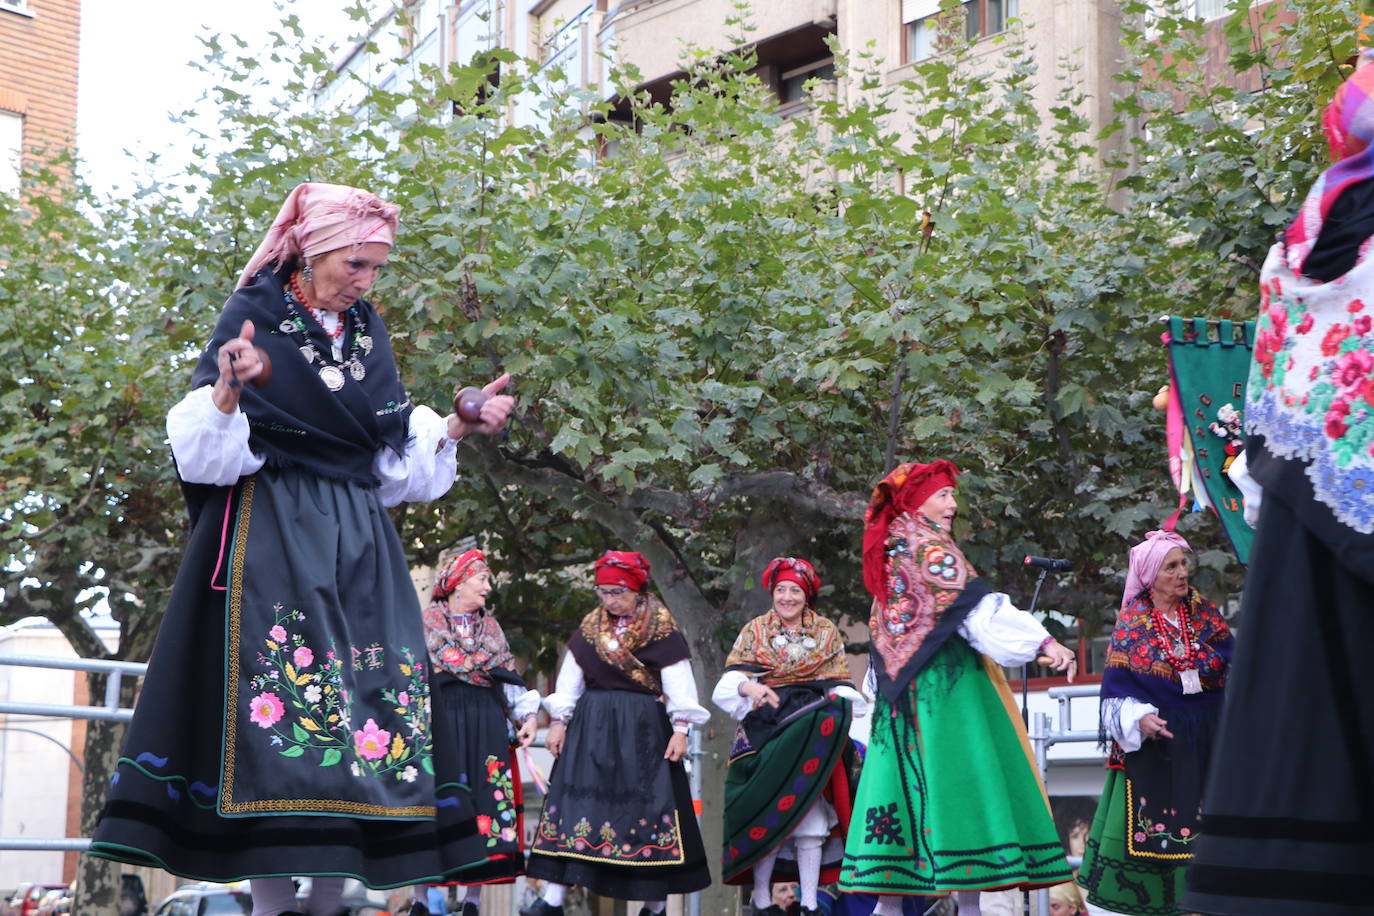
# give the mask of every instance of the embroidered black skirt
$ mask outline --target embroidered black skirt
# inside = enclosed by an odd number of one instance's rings
[[[181,876],[218,882],[273,875],[346,875],[378,888],[449,879],[488,856],[466,792],[436,793],[435,767],[456,766],[452,744],[434,745],[430,727],[429,671],[417,599],[399,541],[374,488],[291,470],[265,469],[206,505],[192,533],[91,852],[117,861],[159,867]]]
[[[462,794],[475,809],[477,830],[489,856],[486,864],[462,872],[457,880],[464,884],[508,883],[524,872],[524,855],[521,848],[523,829],[523,801],[520,776],[512,748],[513,734],[499,683],[484,687],[466,683],[444,672],[438,672],[433,687],[433,726],[437,745],[452,743],[455,763],[436,767],[439,798],[444,799]]]
[[[589,689],[578,701],[562,754],[555,763],[528,866],[528,877],[583,887],[601,896],[637,900],[663,900],[668,894],[687,893],[710,886],[710,874],[683,764],[663,759],[672,731],[662,703],[649,694],[618,690]]]
[[[1202,833],[1185,881],[1184,909],[1221,916],[1352,916],[1370,913],[1374,903],[1374,693],[1367,684],[1374,642],[1374,583],[1367,567],[1360,576],[1286,504],[1267,491],[1253,548],[1233,665],[1203,808]]]

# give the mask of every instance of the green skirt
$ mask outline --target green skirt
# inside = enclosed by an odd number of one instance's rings
[[[1077,882],[1086,889],[1089,903],[1129,916],[1174,916],[1187,911],[1177,904],[1183,893],[1185,868],[1164,862],[1132,857],[1127,855],[1126,836],[1128,795],[1126,775],[1122,769],[1110,769],[1087,842]]]
[[[856,797],[840,883],[842,891],[910,895],[943,895],[957,891],[1044,887],[1072,880],[1040,781],[1031,764],[1021,722],[1007,693],[1005,699],[993,678],[1006,687],[999,668],[984,662],[962,638],[954,637],[915,678],[894,709],[880,693],[874,708],[871,738]]]

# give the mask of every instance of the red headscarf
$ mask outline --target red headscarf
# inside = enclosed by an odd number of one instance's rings
[[[432,601],[446,600],[459,584],[481,571],[490,571],[483,552],[477,549],[471,549],[451,558],[437,575],[431,596]]]
[[[649,580],[650,564],[640,553],[628,551],[609,551],[595,561],[595,580],[597,585],[622,586],[636,592],[644,592]]]
[[[771,592],[780,582],[789,581],[795,583],[803,590],[808,608],[814,608],[821,581],[811,564],[801,558],[787,557],[780,557],[772,560],[761,576],[761,582],[764,588]]]
[[[958,468],[949,460],[939,459],[927,464],[906,463],[899,466],[875,487],[866,513],[863,552],[863,575],[866,588],[881,602],[886,602],[886,544],[891,522],[904,514],[915,514],[928,498],[943,487],[957,487]]]

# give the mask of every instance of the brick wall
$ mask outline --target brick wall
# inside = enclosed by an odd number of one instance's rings
[[[23,116],[24,166],[37,165],[37,157],[49,151],[71,149],[75,144],[76,127],[80,0],[27,0],[25,12],[14,12],[8,6],[0,5],[0,109]]]

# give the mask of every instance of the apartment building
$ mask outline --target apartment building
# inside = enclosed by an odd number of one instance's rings
[[[776,92],[784,115],[806,108],[805,83],[812,78],[835,78],[832,46],[851,54],[871,51],[881,62],[884,84],[894,86],[913,76],[915,63],[941,53],[942,11],[940,0],[752,0],[747,34],[729,22],[738,14],[731,0],[409,0],[407,29],[390,3],[379,3],[372,33],[344,56],[316,96],[320,107],[351,107],[365,85],[392,87],[418,74],[421,62],[443,67],[493,48],[506,48],[541,64],[545,72],[559,71],[567,82],[614,100],[609,71],[616,63],[633,65],[643,77],[639,88],[660,102],[668,99],[673,81],[684,74],[684,54],[690,49],[721,52],[747,43],[756,52],[760,77]],[[1027,38],[1041,74],[1064,73],[1060,62],[1069,62],[1075,87],[1089,98],[1084,112],[1094,130],[1111,119],[1123,19],[1120,0],[962,0],[963,28],[977,57],[992,58],[1006,51],[1004,39],[1012,28]],[[1228,0],[1186,0],[1185,8],[1204,21],[1218,21],[1228,13]],[[1036,104],[1047,111],[1061,86],[1048,76],[1036,86]],[[511,123],[528,124],[538,119],[532,105],[513,104],[507,115]],[[369,40],[379,49],[369,53]]]
[[[0,0],[0,193],[15,194],[19,189],[21,170],[37,166],[57,154],[70,150],[75,143],[76,129],[80,0]]]

